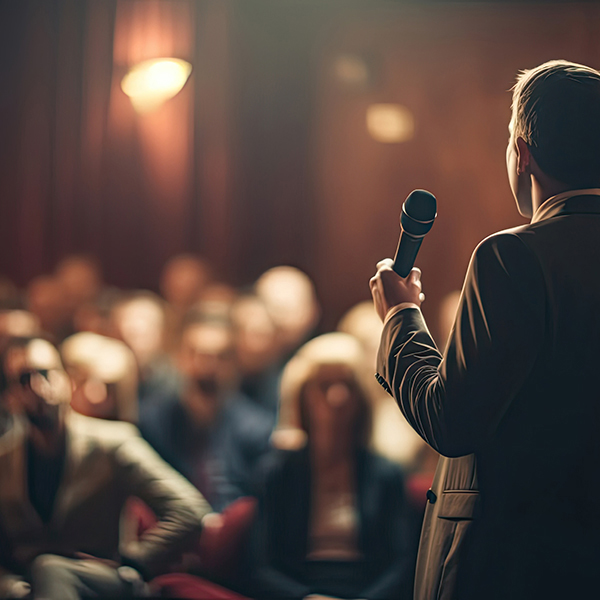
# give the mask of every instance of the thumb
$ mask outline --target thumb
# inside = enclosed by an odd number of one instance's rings
[[[420,282],[421,276],[421,270],[418,268],[414,267],[409,274],[408,278],[409,282],[416,284]]]

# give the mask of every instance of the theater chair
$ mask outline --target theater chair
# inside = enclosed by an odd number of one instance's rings
[[[239,572],[243,549],[256,511],[256,499],[252,497],[242,497],[233,502],[220,514],[211,514],[205,518],[205,526],[194,551],[184,555],[181,563],[171,568],[172,572],[157,577],[150,582],[150,589],[153,596],[199,600],[210,598],[214,600],[250,600],[226,587],[227,583],[239,581]],[[134,535],[138,537],[156,522],[156,517],[148,506],[138,498],[131,498],[125,510],[124,522],[128,537]]]

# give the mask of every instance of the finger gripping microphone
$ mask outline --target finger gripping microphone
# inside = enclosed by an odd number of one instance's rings
[[[424,190],[415,190],[409,194],[403,205],[400,217],[400,224],[401,230],[398,245],[394,259],[393,270],[402,277],[408,276],[413,266],[424,236],[429,232],[437,215],[437,200],[431,193]]]

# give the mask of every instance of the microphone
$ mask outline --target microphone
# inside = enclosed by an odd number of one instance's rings
[[[432,227],[437,214],[437,200],[430,192],[418,189],[411,192],[403,204],[400,216],[400,226],[401,230],[398,245],[394,259],[393,270],[401,277],[406,277],[412,269],[423,239]]]

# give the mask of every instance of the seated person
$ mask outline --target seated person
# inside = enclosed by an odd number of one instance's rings
[[[278,331],[263,300],[258,295],[248,293],[240,296],[232,306],[231,315],[235,330],[235,348],[237,363],[240,374],[240,387],[245,395],[275,416],[277,409],[279,393],[279,381],[283,365],[281,353],[278,341]]]
[[[126,295],[111,308],[112,334],[127,344],[135,356],[138,369],[138,379],[137,394],[139,402],[143,403],[149,398],[163,395],[170,395],[178,390],[179,382],[178,376],[170,356],[164,351],[165,321],[165,302],[158,296],[148,291],[137,291]]]
[[[273,322],[276,325],[280,356],[288,358],[313,334],[319,320],[321,311],[313,282],[303,271],[291,266],[281,265],[268,270],[257,279],[254,286],[254,291],[265,304]]]
[[[40,338],[12,339],[0,361],[2,380],[2,403],[9,408],[12,422],[0,438],[0,597],[14,597],[24,593],[30,583],[35,598],[68,600],[87,597],[124,597],[132,593],[132,581],[143,585],[138,573],[147,579],[159,573],[196,539],[201,529],[201,519],[211,509],[194,487],[158,457],[131,424],[98,420],[78,414],[70,409],[71,384],[54,346]],[[129,496],[140,497],[157,514],[158,522],[136,542],[125,543],[120,537],[121,510]]]
[[[252,471],[259,457],[266,452],[273,423],[267,412],[236,391],[236,369],[234,357],[233,332],[230,322],[224,318],[199,312],[190,315],[183,328],[178,357],[178,367],[183,380],[181,392],[167,397],[159,397],[145,401],[140,407],[139,427],[144,437],[164,459],[195,485],[217,511],[221,511],[229,503],[239,497],[253,494]]]
[[[91,332],[80,332],[69,337],[61,344],[61,354],[64,365],[73,383],[73,390],[71,404],[72,408],[79,413],[87,416],[112,420],[121,420],[136,424],[138,415],[137,380],[137,367],[133,353],[123,342]]]
[[[398,600],[411,596],[411,579],[414,550],[411,535],[407,530],[404,488],[400,467],[369,450],[372,410],[368,389],[361,380],[364,360],[359,341],[344,333],[332,333],[317,337],[303,346],[285,367],[281,385],[281,402],[278,426],[271,439],[275,449],[263,461],[263,487],[259,499],[259,513],[252,535],[251,549],[253,592],[259,598],[303,599],[320,597]]]

